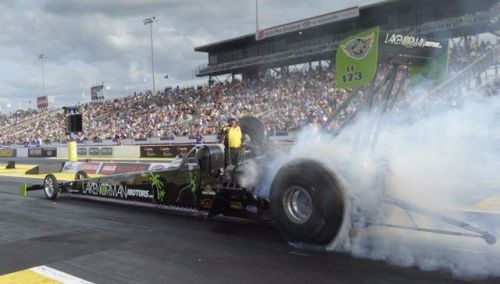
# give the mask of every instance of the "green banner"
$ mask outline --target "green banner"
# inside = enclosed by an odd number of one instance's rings
[[[100,152],[99,148],[94,147],[90,147],[88,151],[89,155],[99,155],[100,153]]]
[[[80,155],[87,155],[87,148],[77,148],[77,154]]]
[[[379,27],[374,27],[351,36],[341,41],[336,53],[336,88],[353,88],[366,85],[368,83],[373,79],[377,71],[378,51]]]
[[[101,150],[101,155],[111,156],[113,153],[113,149],[110,147],[102,147]]]
[[[419,66],[411,66],[409,70],[410,80],[410,85],[413,87],[421,84],[438,85],[444,81],[447,75],[448,71],[449,56],[450,56],[449,43],[442,47],[445,51],[438,57],[427,65]]]

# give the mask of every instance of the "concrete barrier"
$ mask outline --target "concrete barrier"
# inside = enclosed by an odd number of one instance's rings
[[[139,158],[140,156],[140,146],[116,146],[118,147],[114,147],[114,151],[113,156],[116,158],[128,158],[132,156],[134,158]]]
[[[28,148],[17,148],[16,155],[16,157],[24,157],[22,158],[28,157]]]
[[[107,140],[96,144],[89,141],[77,143],[77,151],[79,159],[91,158],[114,159],[136,159],[141,157],[141,146],[150,145],[154,146],[161,145],[169,146],[167,145],[177,146],[181,144],[195,146],[195,140],[188,137],[176,137],[172,140],[162,140],[157,137],[152,138],[148,138],[147,141],[135,141],[132,139],[122,140],[122,145],[118,146],[109,143],[115,143],[111,140]],[[45,155],[42,153],[38,156],[49,157],[48,152],[51,148],[53,149],[52,154],[56,154],[56,157],[60,159],[68,159],[68,149],[66,143],[53,143],[45,145],[42,147],[32,148],[33,151],[42,151],[41,149],[47,150]],[[269,136],[269,139],[285,144],[290,143],[294,140],[294,133],[287,133],[283,132],[278,135]],[[16,145],[16,157],[27,157],[34,156],[35,153],[30,154],[29,148],[19,147],[22,145]],[[214,135],[204,136],[204,143],[218,143],[217,136]]]
[[[140,145],[135,145],[133,146],[90,146],[78,147],[77,151],[79,159],[87,159],[100,158],[111,159],[115,158],[124,159],[135,159],[140,157]],[[57,157],[61,159],[68,159],[68,151],[67,147],[59,147],[57,153]]]

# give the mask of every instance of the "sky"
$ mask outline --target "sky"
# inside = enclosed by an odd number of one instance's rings
[[[188,86],[206,82],[207,78],[194,77],[195,68],[208,62],[207,53],[195,52],[194,47],[255,32],[255,0],[81,0],[0,0],[0,24],[3,28],[0,37],[0,113],[12,112],[19,108],[36,108],[36,97],[42,95],[42,61],[38,56],[44,53],[45,94],[54,98],[51,106],[71,105],[90,100],[90,87],[101,82],[105,83],[106,97],[125,96],[152,88],[149,26],[143,25],[143,19],[154,16],[156,20],[153,25],[155,80],[157,90],[170,86]],[[259,0],[259,28],[269,27],[354,6],[362,6],[374,3],[381,0],[357,0],[343,1],[321,0],[312,1],[294,0]]]

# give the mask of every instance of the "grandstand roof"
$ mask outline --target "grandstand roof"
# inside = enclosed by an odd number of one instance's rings
[[[195,51],[209,52],[210,51],[216,50],[220,48],[225,48],[242,44],[246,44],[251,43],[256,41],[256,37],[255,33],[252,33],[240,36],[230,39],[220,41],[201,46],[195,48]],[[272,27],[270,28],[275,28],[301,22],[311,20],[325,15],[332,14],[330,13],[312,17],[291,22]],[[344,11],[352,8],[348,8],[340,11]],[[300,29],[303,31],[308,29]],[[339,12],[339,11],[335,11],[334,13]],[[397,0],[391,0],[392,2]]]
[[[431,35],[435,37],[454,37],[498,30],[499,22],[497,18],[493,24],[487,17],[481,17],[476,21],[464,24],[457,23],[456,19],[464,16],[482,12],[486,13],[492,9],[497,12],[499,4],[497,0],[477,0],[473,1],[461,0],[391,0],[360,7],[358,17],[349,17],[335,21],[293,29],[289,32],[282,32],[257,41],[255,32],[234,38],[196,47],[194,51],[207,52],[209,57],[208,65],[200,67],[196,72],[198,76],[244,73],[251,69],[271,68],[313,61],[320,59],[331,59],[339,39],[345,35],[361,29],[378,25],[384,30],[409,31],[410,33]],[[308,22],[312,19],[325,15],[318,16],[266,29],[273,29],[301,22]],[[455,20],[451,26],[444,23],[437,28],[428,26],[438,21],[450,21]]]
[[[252,34],[248,34],[229,39],[223,40],[213,43],[208,44],[206,45],[195,47],[195,51],[208,52],[214,50],[216,50],[222,47],[229,47],[242,44],[254,42],[255,40],[255,33],[250,33]]]

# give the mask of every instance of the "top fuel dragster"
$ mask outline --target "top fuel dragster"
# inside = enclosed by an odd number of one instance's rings
[[[23,185],[22,191],[43,190],[49,199],[56,199],[61,193],[75,197],[169,209],[202,216],[209,218],[220,214],[237,217],[272,221],[288,241],[324,245],[334,241],[346,219],[347,207],[351,200],[346,193],[350,189],[337,175],[320,162],[312,159],[296,159],[277,169],[268,169],[268,161],[273,159],[273,151],[268,149],[262,122],[252,116],[240,119],[242,131],[250,137],[250,143],[242,147],[242,158],[239,165],[224,167],[224,149],[219,145],[205,145],[193,148],[186,156],[174,160],[169,168],[156,171],[148,171],[89,178],[85,172],[78,171],[73,182],[58,182],[52,173],[46,176],[42,185]],[[409,38],[388,32],[380,36],[385,42],[379,56],[388,64],[384,72],[378,74],[379,80],[372,79],[376,75],[359,64],[361,60],[370,59],[371,52],[377,53],[379,30],[375,28],[352,36],[340,42],[337,58],[337,84],[353,88],[351,94],[333,110],[327,124],[335,122],[336,128],[329,129],[335,134],[339,132],[355,118],[358,112],[369,111],[378,114],[364,134],[368,139],[353,139],[356,150],[364,146],[374,151],[379,134],[385,123],[382,114],[391,109],[405,85],[405,66],[424,66],[431,60],[445,56],[448,44],[421,38]],[[385,195],[379,202],[404,209],[408,214],[418,214],[457,227],[460,231],[442,230],[427,228],[376,223],[368,224],[444,234],[482,238],[489,244],[496,243],[496,237],[487,231],[436,212],[390,196]],[[261,179],[269,172],[276,172],[270,183],[269,197],[256,196],[253,187],[242,187],[240,177],[245,175],[248,163],[254,164]],[[342,112],[354,100],[360,103],[356,111],[348,115]],[[362,92],[360,87],[364,81],[370,83]]]

